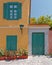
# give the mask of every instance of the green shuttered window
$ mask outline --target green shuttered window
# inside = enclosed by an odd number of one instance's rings
[[[9,3],[4,3],[3,13],[3,17],[8,20],[17,20],[21,18],[22,16],[22,4],[18,2],[7,2]]]
[[[17,36],[7,36],[6,39],[6,49],[9,50],[17,50]]]

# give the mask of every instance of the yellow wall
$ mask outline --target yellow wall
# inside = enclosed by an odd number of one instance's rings
[[[5,27],[12,26],[19,26],[20,24],[24,24],[24,26],[28,26],[29,16],[29,10],[30,4],[30,0],[0,0],[0,27],[7,26]],[[28,49],[28,29],[27,28],[23,28],[23,32],[22,34],[20,28],[16,28],[18,27],[14,28],[0,28],[0,48],[4,49],[5,51],[6,49],[6,36],[9,35],[17,35],[18,38],[17,43],[17,50],[19,48],[23,48]],[[22,4],[22,18],[18,20],[7,20],[3,18],[3,3],[7,3],[8,2],[21,2]]]
[[[2,28],[0,30],[0,48],[4,49],[5,51],[6,47],[6,36],[9,35],[17,35],[17,49],[22,48],[28,49],[28,44],[27,46],[28,42],[28,29],[27,28],[23,28],[23,32],[22,34],[20,28],[4,28],[6,29]]]

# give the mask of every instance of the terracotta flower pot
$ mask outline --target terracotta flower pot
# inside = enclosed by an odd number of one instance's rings
[[[16,56],[8,56],[4,59],[7,60],[14,60],[18,57]]]
[[[3,57],[0,57],[0,60],[5,60],[5,56],[1,56]]]
[[[22,56],[23,59],[27,59],[29,57],[27,56]]]
[[[29,57],[27,56],[18,56],[17,59],[27,59]]]
[[[11,60],[11,57],[10,56],[6,56],[5,59],[6,60]]]
[[[12,59],[13,60],[17,59],[17,56],[13,56]]]

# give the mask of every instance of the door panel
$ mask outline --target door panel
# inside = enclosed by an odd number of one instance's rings
[[[32,33],[32,54],[35,55],[43,55],[44,53],[44,33]]]
[[[6,39],[6,49],[9,50],[17,50],[17,36],[7,36]]]

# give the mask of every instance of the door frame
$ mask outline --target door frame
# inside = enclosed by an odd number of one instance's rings
[[[29,38],[28,43],[28,55],[32,55],[32,33],[39,32],[41,33],[42,31],[45,35],[44,36],[45,40],[44,47],[45,51],[44,49],[44,54],[47,55],[48,53],[48,36],[49,28],[45,28],[44,26],[44,28],[40,28],[38,27],[37,29],[34,27],[30,28],[29,27],[28,34],[28,40]]]

